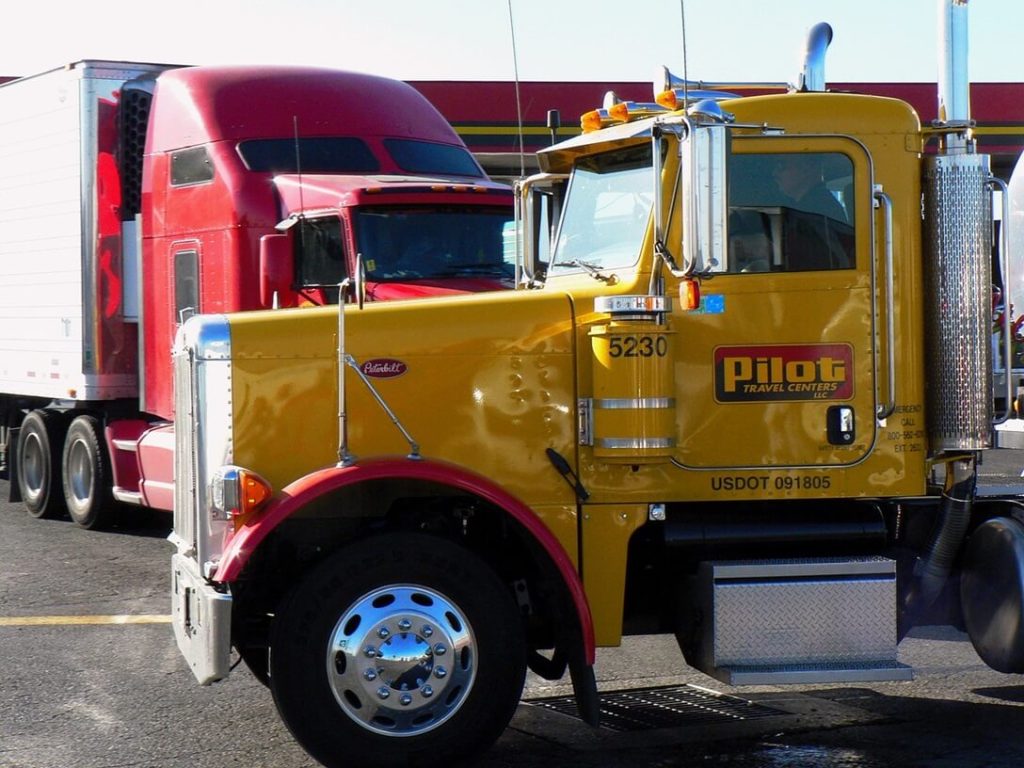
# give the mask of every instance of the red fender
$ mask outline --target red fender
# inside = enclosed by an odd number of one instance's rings
[[[519,522],[545,550],[558,570],[571,595],[581,627],[587,664],[593,665],[595,661],[595,643],[592,617],[582,583],[572,562],[559,541],[528,506],[489,480],[457,466],[430,460],[412,461],[404,458],[371,460],[346,467],[328,467],[301,478],[282,489],[256,518],[239,529],[229,541],[214,577],[215,581],[229,583],[237,579],[243,568],[263,540],[283,521],[317,497],[335,490],[366,481],[391,478],[431,481],[471,493],[492,503],[504,510]]]

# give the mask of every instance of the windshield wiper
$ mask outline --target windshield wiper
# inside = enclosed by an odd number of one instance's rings
[[[582,268],[588,274],[595,279],[611,284],[617,282],[617,278],[613,275],[609,276],[602,273],[596,265],[577,259],[556,263],[552,266],[560,267],[567,266]]]

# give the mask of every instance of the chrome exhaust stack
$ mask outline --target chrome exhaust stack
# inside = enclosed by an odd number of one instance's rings
[[[826,90],[825,69],[825,56],[827,49],[833,38],[833,31],[831,26],[823,21],[812,27],[808,32],[803,67],[798,77],[796,90],[803,92],[821,92]]]
[[[971,125],[970,115],[968,65],[968,21],[967,12],[968,0],[939,0],[938,44],[940,53],[938,80],[938,115],[937,126],[950,128],[945,143],[945,151],[950,154],[966,152],[968,145],[967,131]]]

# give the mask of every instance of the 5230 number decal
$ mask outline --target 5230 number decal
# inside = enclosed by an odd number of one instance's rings
[[[609,353],[612,358],[651,357],[667,357],[669,344],[667,337],[661,336],[639,335],[640,336],[612,336],[609,340]]]

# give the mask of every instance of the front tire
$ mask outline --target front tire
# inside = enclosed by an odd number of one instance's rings
[[[520,698],[525,675],[525,644],[521,620],[509,590],[476,555],[444,539],[413,533],[393,533],[354,543],[319,565],[278,610],[271,634],[270,682],[278,710],[294,736],[309,753],[328,768],[383,766],[449,766],[461,764],[490,746],[508,725]]]
[[[68,430],[64,443],[62,462],[62,486],[67,509],[73,521],[83,528],[92,530],[106,527],[111,523],[114,514],[111,490],[112,485],[110,464],[101,435],[100,420],[88,415],[81,415],[73,420]]]
[[[32,410],[23,418],[18,437],[17,483],[23,502],[30,515],[36,518],[50,518],[59,516],[65,511],[64,500],[61,490],[61,448],[63,443],[66,420],[63,414],[45,410]]]

